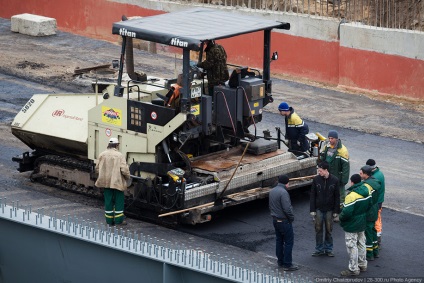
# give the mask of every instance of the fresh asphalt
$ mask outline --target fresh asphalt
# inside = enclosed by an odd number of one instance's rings
[[[309,122],[311,131],[325,133],[330,129],[337,129],[350,152],[351,160],[351,173],[357,173],[368,158],[375,158],[386,175],[387,189],[385,207],[383,211],[383,245],[381,257],[369,263],[368,271],[360,275],[364,277],[411,277],[424,276],[423,264],[424,260],[424,247],[422,240],[424,225],[422,198],[422,185],[424,162],[422,144],[366,134],[360,132]],[[169,240],[169,230],[149,223],[131,220],[128,229],[138,230],[159,238],[215,253],[222,257],[243,263],[247,262],[275,269],[275,239],[266,199],[257,202],[226,210],[215,215],[212,222],[194,226],[183,226],[178,228]],[[48,188],[39,184],[29,183],[28,174],[20,174],[13,170],[16,165],[11,162],[11,157],[22,152],[21,147],[7,146],[0,149],[0,169],[2,173],[0,179],[0,198],[6,197],[10,201],[18,199],[23,203],[29,203],[39,207],[51,207],[61,214],[78,213],[80,217],[102,220],[102,202]],[[314,249],[314,237],[313,224],[309,215],[309,199],[308,192],[291,192],[292,200],[295,213],[294,229],[295,233],[295,244],[293,252],[293,261],[303,267],[297,274],[311,278],[318,276],[336,277],[347,266],[348,259],[344,241],[344,233],[338,224],[334,224],[334,258],[310,256]],[[5,75],[0,75],[0,123],[9,124],[16,113],[33,93],[59,92],[60,90],[18,79]],[[275,114],[267,113],[260,128],[273,130],[277,124],[281,127],[281,117]]]

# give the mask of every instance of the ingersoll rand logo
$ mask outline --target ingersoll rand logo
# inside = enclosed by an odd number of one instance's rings
[[[124,28],[120,28],[119,31],[119,35],[124,36],[135,38],[136,38],[136,34],[135,32],[131,32]]]
[[[60,109],[53,111],[52,114],[53,117],[59,117],[65,114],[65,110],[61,109]]]
[[[66,119],[76,120],[79,121],[83,121],[84,118],[73,115],[69,115],[65,114],[65,110],[61,109],[56,109],[58,110],[54,110],[51,115],[56,118],[58,117]]]
[[[171,45],[181,47],[188,47],[188,42],[180,40],[181,39],[176,38],[172,38],[170,44]]]

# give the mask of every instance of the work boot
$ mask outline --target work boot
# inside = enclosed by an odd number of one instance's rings
[[[318,256],[322,256],[326,254],[325,252],[321,251],[316,251],[312,253],[312,256],[317,257]]]
[[[343,276],[358,276],[360,273],[359,269],[358,271],[352,271],[348,269],[349,270],[345,270],[340,273],[342,277]]]
[[[366,272],[367,271],[367,267],[365,266],[359,266],[360,272]]]
[[[292,265],[288,267],[284,267],[283,265],[283,270],[286,271],[295,271],[299,269],[299,266],[295,265],[292,264]]]
[[[329,257],[334,257],[334,253],[330,251],[325,253],[327,254],[326,255]]]

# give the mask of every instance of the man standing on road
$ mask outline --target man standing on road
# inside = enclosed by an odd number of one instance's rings
[[[281,175],[278,180],[278,185],[271,190],[269,194],[269,205],[270,213],[273,219],[273,224],[276,236],[276,254],[278,261],[278,266],[283,268],[284,271],[294,271],[300,268],[292,263],[292,251],[294,243],[294,236],[292,224],[294,220],[294,216],[290,198],[287,190],[289,179],[286,175]]]
[[[110,138],[107,149],[100,154],[96,166],[96,171],[98,174],[98,178],[95,185],[100,188],[104,188],[105,213],[106,223],[110,225],[126,225],[124,218],[124,192],[127,187],[127,181],[130,177],[129,169],[125,159],[121,152],[118,151],[119,143],[118,138]]]
[[[280,110],[280,115],[284,116],[285,120],[286,138],[289,142],[289,149],[296,151],[305,152],[309,149],[309,143],[306,136],[309,132],[309,128],[307,124],[296,114],[293,108],[289,106],[286,102],[282,102],[278,107],[279,112]]]
[[[372,197],[372,205],[368,211],[367,216],[367,223],[365,232],[366,240],[366,248],[367,252],[366,256],[367,260],[372,261],[379,256],[379,252],[377,240],[377,233],[375,227],[375,223],[378,217],[378,201],[380,186],[380,182],[372,176],[372,167],[368,165],[364,165],[360,170],[360,175],[362,180],[364,184],[368,189],[369,193]]]
[[[381,171],[376,165],[376,163],[374,159],[368,159],[366,163],[366,165],[368,165],[372,167],[372,176],[380,182],[380,188],[378,196],[378,209],[379,207],[377,220],[375,223],[375,227],[377,234],[377,240],[379,251],[381,248],[382,225],[382,220],[381,216],[382,210],[382,205],[384,201],[385,189],[385,179],[384,175]]]
[[[227,55],[225,50],[222,46],[218,44],[213,40],[205,40],[206,46],[205,50],[206,54],[206,60],[197,64],[198,67],[202,68],[207,71],[208,85],[208,94],[213,96],[214,87],[225,83],[229,79],[229,75],[228,68],[226,64],[227,59]]]
[[[348,150],[342,143],[338,136],[338,132],[334,130],[330,130],[328,134],[329,143],[327,143],[325,147],[320,156],[320,160],[328,162],[329,166],[329,172],[338,178],[339,182],[340,206],[343,204],[345,197],[345,185],[349,182],[350,167]],[[335,222],[338,222],[338,216],[335,220]]]
[[[318,175],[313,180],[310,195],[310,215],[314,218],[316,235],[316,245],[315,250],[312,254],[312,256],[317,256],[326,255],[330,257],[334,257],[333,251],[333,240],[332,236],[333,218],[338,216],[340,209],[339,182],[337,178],[328,171],[329,165],[325,160],[318,165]],[[325,237],[323,229],[325,226]]]
[[[349,257],[349,262],[348,269],[341,272],[341,276],[356,276],[367,270],[366,250],[365,241],[365,231],[367,222],[366,218],[368,210],[372,202],[372,199],[369,195],[369,190],[361,182],[361,178],[359,174],[355,174],[350,177],[351,183],[351,187],[347,189],[348,193],[343,204],[343,208],[340,214],[340,224],[345,232],[345,239],[347,250]]]

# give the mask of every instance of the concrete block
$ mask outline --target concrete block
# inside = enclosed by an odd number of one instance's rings
[[[44,36],[57,34],[56,33],[57,24],[56,19],[42,16],[40,16],[26,13],[24,14],[15,15],[11,17],[11,31],[33,36]]]

